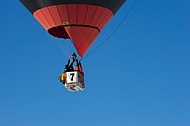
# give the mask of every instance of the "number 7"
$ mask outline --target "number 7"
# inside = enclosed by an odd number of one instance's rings
[[[71,80],[72,82],[75,74],[75,73],[70,73]]]

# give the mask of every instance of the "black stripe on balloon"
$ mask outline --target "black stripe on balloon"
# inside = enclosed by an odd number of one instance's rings
[[[65,27],[75,26],[76,27],[84,27],[93,28],[97,30],[98,30],[99,34],[100,33],[100,29],[97,27],[89,25],[77,24],[69,24],[67,25],[62,25]]]
[[[20,0],[23,5],[33,14],[35,11],[45,7],[57,5],[68,4],[77,4],[90,5],[99,6],[109,9],[114,15],[119,9],[127,0]]]

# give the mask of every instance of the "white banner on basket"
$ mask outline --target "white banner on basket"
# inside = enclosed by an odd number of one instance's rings
[[[78,72],[77,71],[73,71],[71,72],[67,72],[67,83],[74,83],[78,82]]]

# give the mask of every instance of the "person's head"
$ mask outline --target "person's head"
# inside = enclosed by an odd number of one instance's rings
[[[73,69],[78,71],[79,70],[78,66],[74,66],[76,67]]]
[[[74,70],[76,70],[82,72],[83,72],[83,68],[80,66],[75,66]]]

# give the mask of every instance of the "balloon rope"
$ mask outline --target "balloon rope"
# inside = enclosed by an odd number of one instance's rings
[[[133,9],[136,4],[138,0],[135,0],[135,1],[128,12],[127,14],[126,12],[126,14],[122,20],[111,34],[103,41],[93,50],[88,54],[84,57],[83,56],[80,60],[81,62],[84,58],[85,59],[92,54],[98,50],[103,44],[109,40],[112,35],[116,32],[126,19]]]

